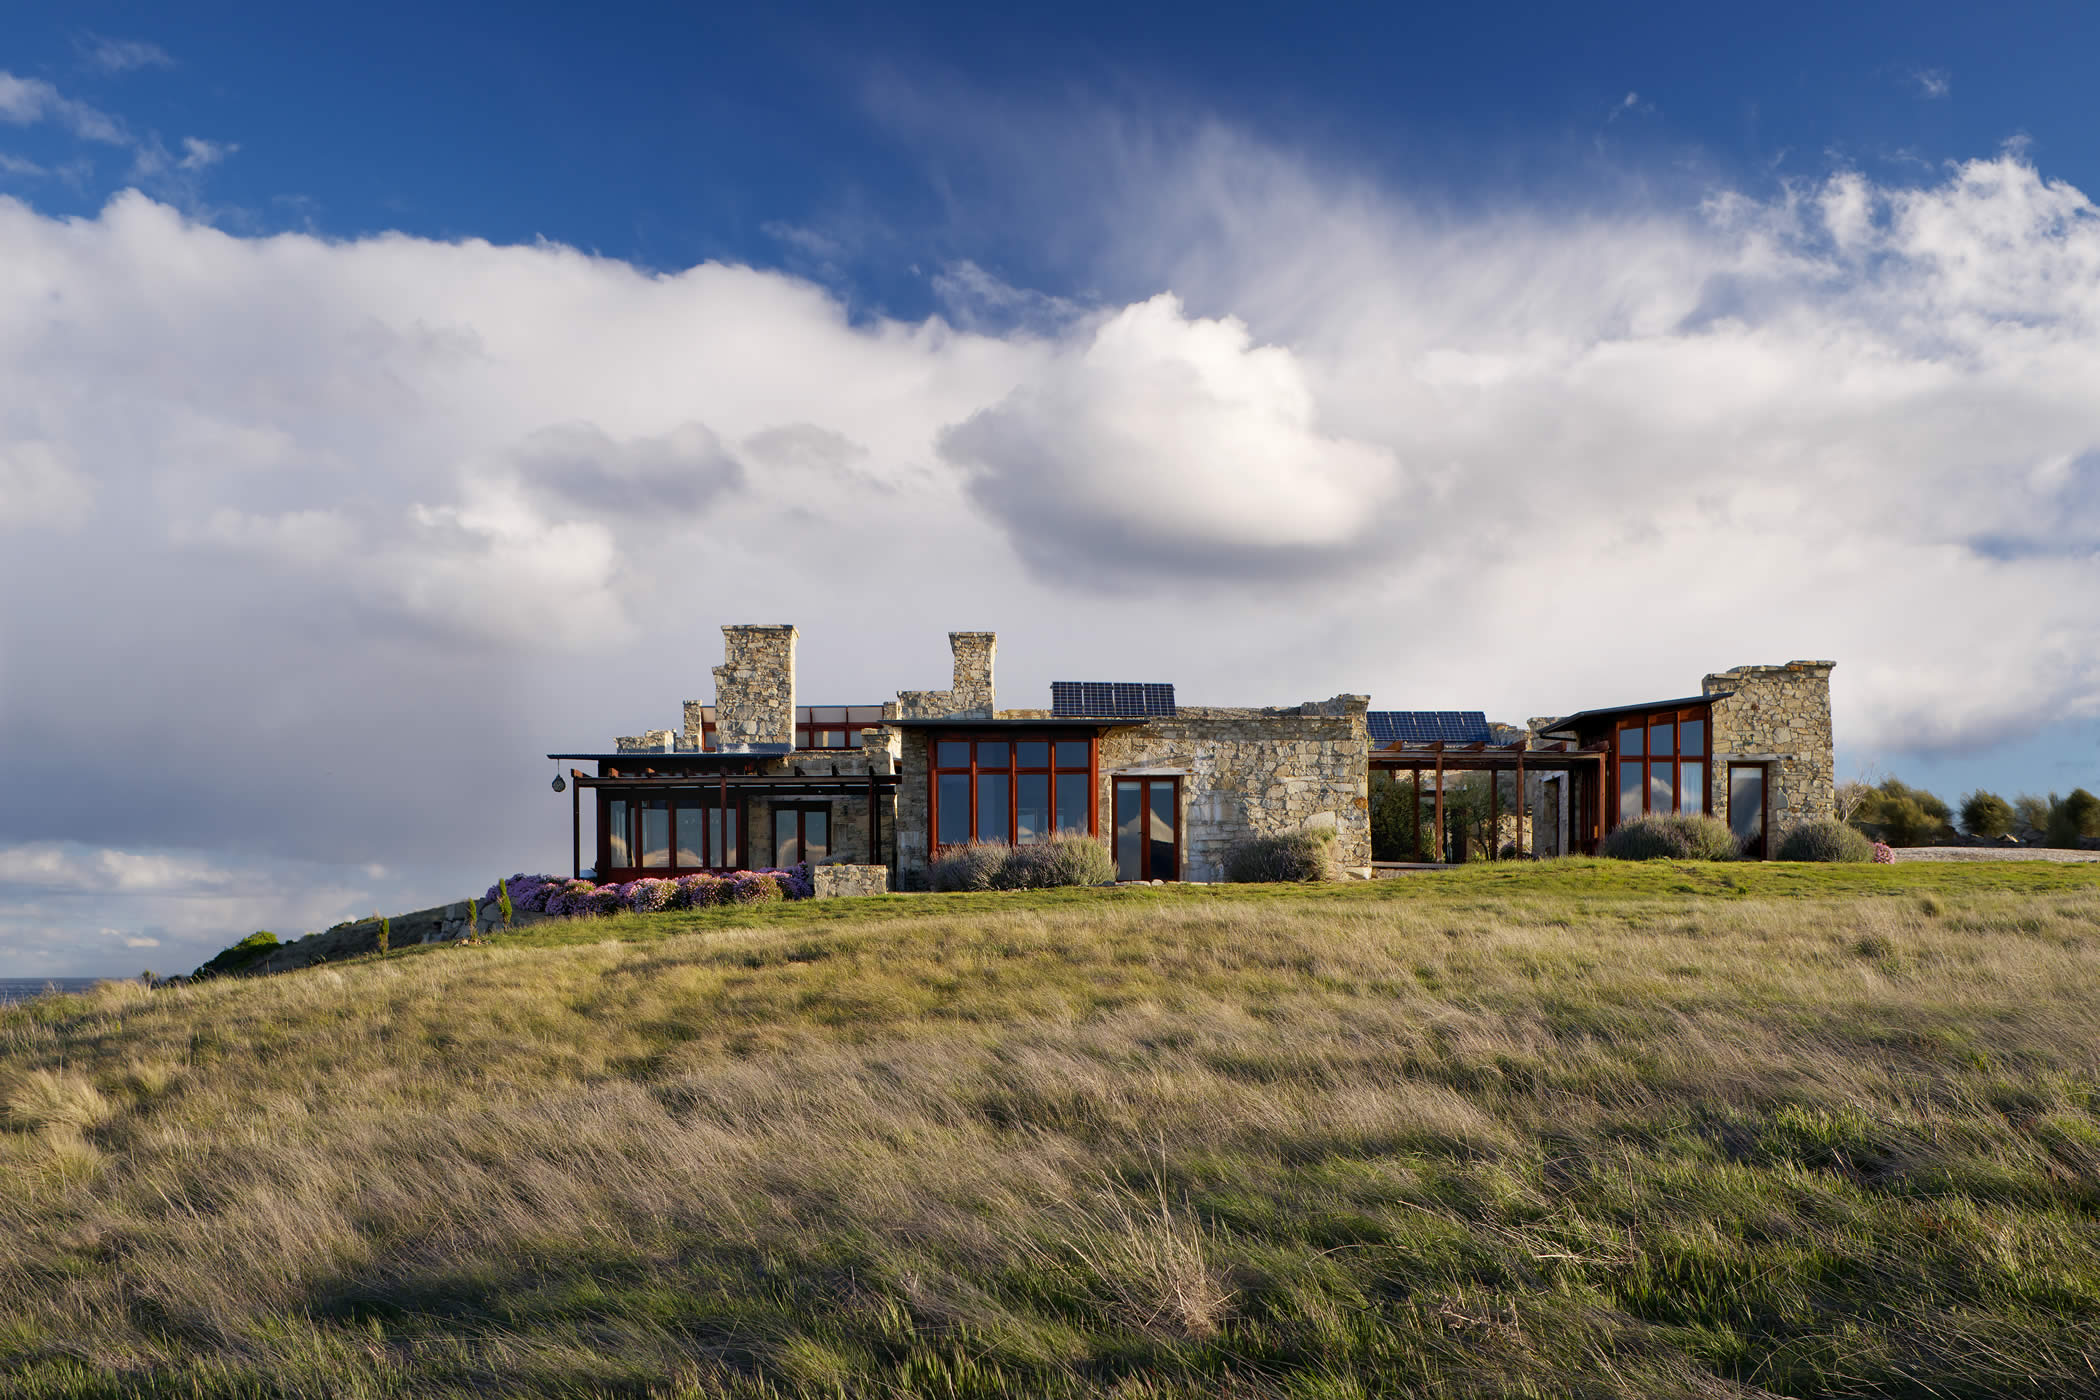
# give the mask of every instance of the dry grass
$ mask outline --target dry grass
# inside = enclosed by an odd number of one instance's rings
[[[908,903],[744,915],[665,939],[666,921],[608,920],[572,947],[499,942],[151,994],[120,985],[0,1011],[7,1125],[0,1152],[0,1372],[20,1395],[1754,1395],[2100,1394],[2100,887],[2065,876],[1942,868],[1923,892],[1657,894],[1657,878],[1720,891],[1722,867],[1677,872],[1515,872],[1366,892]]]

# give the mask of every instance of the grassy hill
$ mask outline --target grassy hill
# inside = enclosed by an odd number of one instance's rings
[[[1304,1396],[1980,1396],[2100,1393],[2100,870],[2065,866],[1757,867],[1574,863],[1470,869],[1372,886],[921,896],[585,922],[268,978],[146,992],[126,984],[0,1011],[0,1391],[11,1395]]]

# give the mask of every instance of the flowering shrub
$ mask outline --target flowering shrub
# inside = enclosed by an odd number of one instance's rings
[[[1888,864],[1895,864],[1895,855],[1891,846],[1882,842],[1875,842],[1873,846],[1873,863]]]
[[[813,898],[813,881],[806,864],[791,868],[733,872],[725,876],[695,874],[672,878],[647,877],[625,883],[598,885],[590,880],[518,873],[492,886],[486,899],[498,900],[506,887],[515,910],[558,916],[570,916],[706,908],[724,904],[744,904]]]

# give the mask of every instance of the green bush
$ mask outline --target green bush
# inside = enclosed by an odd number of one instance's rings
[[[198,979],[239,974],[281,945],[277,936],[269,931],[257,931],[223,950],[195,971],[193,978]]]
[[[1952,813],[1947,804],[1928,791],[1911,787],[1893,776],[1865,794],[1851,815],[1851,823],[1870,837],[1877,837],[1894,846],[1928,845],[1946,841],[1953,836]]]
[[[1334,838],[1331,830],[1293,832],[1243,840],[1230,851],[1226,864],[1226,876],[1229,881],[1243,883],[1310,882],[1328,879],[1332,874],[1331,844]]]
[[[1963,830],[1972,837],[1991,839],[2002,838],[2012,831],[2015,819],[2015,813],[2012,804],[1996,794],[1981,789],[1967,795],[1962,801],[1960,813]]]
[[[1832,819],[1818,819],[1797,824],[1787,831],[1779,845],[1778,858],[1783,861],[1812,862],[1872,862],[1873,844],[1868,837],[1851,826]]]
[[[2100,836],[2100,798],[2081,787],[2059,802],[2053,798],[2047,824],[2047,845],[2056,848],[2076,849],[2080,844],[2080,838]]]
[[[1605,841],[1606,856],[1626,860],[1675,859],[1708,860],[1734,860],[1740,855],[1739,843],[1725,821],[1709,816],[1693,814],[1656,814],[1624,823],[1613,830]]]
[[[2040,838],[2046,834],[2053,801],[2031,794],[2022,794],[2013,801],[2015,831],[2023,837]]]

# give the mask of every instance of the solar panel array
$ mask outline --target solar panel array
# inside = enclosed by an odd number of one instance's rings
[[[1370,711],[1366,716],[1372,743],[1383,744],[1394,742],[1421,743],[1441,742],[1450,743],[1492,742],[1493,735],[1483,711]]]
[[[1124,683],[1052,681],[1052,714],[1057,717],[1140,719],[1175,716],[1176,710],[1173,685],[1169,683]]]

